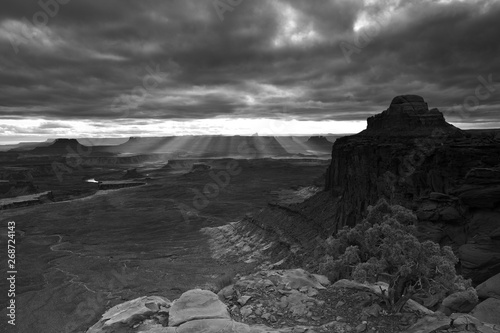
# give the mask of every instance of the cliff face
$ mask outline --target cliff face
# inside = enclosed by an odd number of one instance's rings
[[[314,248],[316,237],[325,238],[347,225],[352,226],[361,221],[366,213],[366,208],[383,198],[393,204],[399,204],[413,210],[418,218],[419,237],[423,240],[429,239],[444,245],[451,246],[460,259],[461,273],[479,283],[500,272],[500,137],[494,132],[465,132],[445,122],[443,115],[437,109],[429,110],[422,97],[410,96],[395,97],[388,110],[368,119],[368,129],[358,134],[337,139],[332,148],[332,160],[325,176],[325,190],[298,204],[272,204],[246,221],[270,234],[279,237],[281,243],[293,248],[296,244],[303,248]]]
[[[420,96],[407,95],[394,98],[388,110],[368,119],[368,128],[359,134],[338,139],[333,146],[331,164],[326,173],[325,189],[332,194],[336,209],[333,220],[336,229],[345,225],[352,226],[361,220],[368,205],[375,204],[380,197],[413,209],[417,214],[422,238],[429,238],[446,245],[451,245],[460,255],[465,273],[479,281],[485,278],[493,272],[500,271],[500,203],[500,140],[493,135],[471,135],[447,123],[437,109],[428,110],[427,105]]]

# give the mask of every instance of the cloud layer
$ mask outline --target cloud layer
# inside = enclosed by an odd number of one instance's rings
[[[0,119],[45,119],[43,132],[59,126],[55,121],[83,121],[106,124],[121,121],[130,124],[151,124],[163,120],[174,121],[228,118],[279,118],[283,120],[322,121],[362,121],[372,114],[384,110],[395,95],[409,93],[422,94],[431,107],[440,107],[450,121],[473,127],[486,127],[499,122],[500,80],[496,75],[500,72],[498,33],[500,29],[500,6],[498,1],[362,0],[299,1],[263,0],[144,0],[140,1],[122,0],[90,1],[76,0],[7,1],[2,4],[0,18]]]

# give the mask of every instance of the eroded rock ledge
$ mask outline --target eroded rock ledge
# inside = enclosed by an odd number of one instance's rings
[[[412,300],[404,307],[402,313],[394,314],[387,313],[377,296],[383,290],[387,289],[387,284],[381,282],[374,284],[364,284],[347,280],[340,280],[332,285],[325,276],[310,274],[301,268],[289,270],[263,270],[247,276],[240,277],[232,284],[225,287],[216,294],[210,291],[198,289],[189,290],[172,302],[162,296],[153,296],[141,297],[118,305],[108,310],[97,323],[87,330],[87,333],[135,332],[152,333],[313,333],[340,332],[405,332],[409,333],[452,332],[468,331],[490,333],[500,332],[500,322],[494,312],[500,309],[500,299],[489,298],[475,306],[470,314],[457,312],[448,315],[442,311],[434,312]],[[463,296],[458,295],[443,303],[453,307],[463,305]],[[496,288],[493,284],[488,288]]]
[[[27,195],[10,198],[0,199],[0,210],[15,208],[28,206],[41,204],[47,202],[53,201],[53,195],[51,191],[45,191],[45,192]]]

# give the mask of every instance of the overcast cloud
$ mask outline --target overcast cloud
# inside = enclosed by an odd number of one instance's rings
[[[158,1],[105,0],[101,1],[64,0],[40,1],[51,4],[46,13],[37,0],[3,0],[0,13],[0,120],[19,121],[0,128],[4,135],[13,134],[12,126],[21,127],[26,119],[42,119],[40,133],[54,129],[68,130],[64,121],[91,122],[95,128],[102,124],[153,124],[159,121],[186,121],[215,118],[274,118],[309,121],[363,121],[370,115],[386,109],[394,96],[407,93],[421,94],[431,106],[444,111],[448,120],[467,127],[499,127],[500,70],[498,33],[500,29],[500,1],[362,0],[301,1],[257,0],[227,1],[200,0]],[[479,76],[493,81],[488,96],[486,87],[480,89],[482,99],[473,100],[480,81]],[[454,106],[465,102],[472,103],[466,114],[452,111]]]

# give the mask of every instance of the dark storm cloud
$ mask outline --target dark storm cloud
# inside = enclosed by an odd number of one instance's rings
[[[499,119],[500,85],[494,86],[494,91],[465,114],[452,110],[457,105],[463,105],[469,96],[474,96],[481,77],[499,80],[500,63],[495,60],[500,51],[496,36],[500,28],[500,6],[494,1],[461,2],[415,1],[372,1],[366,6],[363,1],[243,1],[231,11],[224,12],[221,20],[212,0],[144,1],[109,0],[105,1],[69,0],[67,4],[48,7],[55,15],[47,15],[46,25],[35,24],[44,16],[38,1],[9,1],[3,1],[0,19],[0,117],[42,117],[48,119],[115,119],[119,118],[196,119],[220,116],[249,117],[289,117],[308,120],[361,120],[386,108],[395,95],[409,93],[421,94],[431,106],[445,110],[450,120],[485,121]],[[364,14],[369,24],[357,32],[352,30]],[[340,46],[342,42],[352,51],[347,59]],[[375,20],[377,29],[369,28]]]

